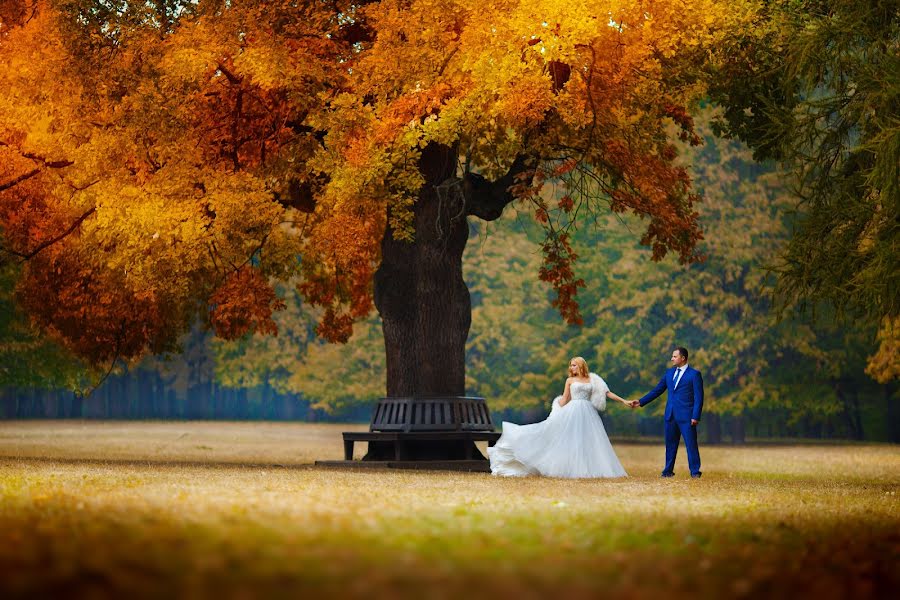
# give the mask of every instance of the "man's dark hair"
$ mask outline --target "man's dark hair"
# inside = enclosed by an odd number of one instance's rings
[[[683,358],[687,360],[689,355],[687,349],[683,347],[679,347],[675,349],[680,353],[680,354]]]

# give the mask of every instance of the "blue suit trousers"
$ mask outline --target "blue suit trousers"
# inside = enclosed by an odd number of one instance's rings
[[[666,460],[663,475],[673,475],[676,457],[680,438],[683,436],[688,457],[689,468],[692,475],[699,475],[701,464],[698,445],[696,427],[687,422],[680,422],[673,419],[665,420]]]

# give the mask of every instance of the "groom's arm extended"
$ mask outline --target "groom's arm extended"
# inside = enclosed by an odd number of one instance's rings
[[[693,387],[694,399],[692,420],[699,422],[700,420],[703,406],[704,396],[703,382],[702,377],[699,371],[697,371],[693,383]]]
[[[649,392],[641,398],[639,400],[639,405],[642,407],[651,402],[662,394],[666,389],[666,378],[665,373],[657,385]]]

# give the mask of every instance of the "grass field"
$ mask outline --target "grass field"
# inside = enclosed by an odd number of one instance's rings
[[[660,444],[614,443],[630,478],[619,480],[498,479],[486,474],[334,470],[312,467],[313,460],[341,458],[340,425],[181,422],[177,423],[0,422],[0,597],[295,597],[306,595],[357,597],[475,598],[682,597],[725,598],[755,597],[888,598],[900,588],[900,447],[880,445],[702,447],[704,479],[688,479],[682,453],[674,480],[657,479],[664,451]]]

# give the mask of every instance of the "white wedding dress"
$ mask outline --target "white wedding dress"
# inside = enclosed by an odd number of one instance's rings
[[[596,384],[575,382],[570,385],[571,400],[564,406],[559,405],[560,396],[554,400],[551,412],[547,419],[541,422],[528,425],[518,425],[507,422],[502,422],[502,435],[493,447],[488,448],[491,470],[494,475],[513,476],[539,475],[564,478],[610,478],[627,476],[610,443],[600,416],[591,401],[592,388],[596,399],[598,393],[602,393],[602,402],[605,406],[606,386],[598,376],[592,375],[602,386],[601,390],[594,389]]]

